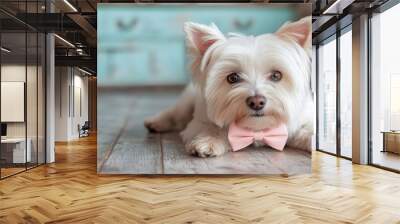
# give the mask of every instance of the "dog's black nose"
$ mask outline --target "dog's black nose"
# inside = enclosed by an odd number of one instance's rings
[[[264,96],[258,95],[254,95],[256,96],[251,96],[246,99],[246,103],[248,107],[252,109],[257,111],[263,109],[266,103],[266,98]]]

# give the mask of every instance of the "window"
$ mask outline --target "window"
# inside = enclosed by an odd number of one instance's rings
[[[318,70],[318,125],[318,149],[324,151],[332,153],[336,153],[336,75],[336,38],[324,44],[319,46],[318,51],[318,63],[319,61]]]
[[[371,119],[370,131],[372,146],[370,154],[370,160],[372,164],[396,170],[400,170],[400,64],[398,58],[398,52],[400,52],[400,32],[393,27],[398,27],[398,21],[400,21],[400,5],[397,5],[381,13],[374,15],[371,20],[372,38],[371,54],[372,60],[371,66],[372,68],[371,74],[370,121]]]
[[[345,157],[352,158],[352,38],[351,25],[348,31],[344,33],[340,37],[340,123],[340,155]]]

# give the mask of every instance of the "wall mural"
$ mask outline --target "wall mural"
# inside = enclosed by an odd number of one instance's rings
[[[154,4],[139,5],[129,4],[98,4],[98,172],[109,174],[290,174],[307,173],[311,171],[311,139],[314,132],[314,107],[310,85],[311,65],[311,4],[176,4],[172,5]]]

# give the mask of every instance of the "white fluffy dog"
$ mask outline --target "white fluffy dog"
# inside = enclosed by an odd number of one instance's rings
[[[241,126],[255,131],[273,127],[283,122],[287,127],[288,135],[287,146],[298,148],[310,151],[313,131],[313,103],[310,84],[311,62],[311,17],[306,17],[298,21],[284,24],[276,33],[254,36],[245,36],[233,34],[226,36],[213,24],[209,26],[188,22],[184,27],[189,53],[193,58],[192,70],[193,74],[192,83],[187,86],[176,105],[145,121],[145,125],[150,131],[161,132],[179,130],[187,151],[192,154],[202,157],[217,156],[232,150],[227,137],[227,130],[229,125],[234,122]]]

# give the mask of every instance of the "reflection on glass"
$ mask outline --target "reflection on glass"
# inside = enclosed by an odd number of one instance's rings
[[[26,130],[25,107],[26,75],[26,47],[25,40],[26,36],[24,32],[19,33],[2,33],[1,38],[2,47],[9,49],[9,52],[2,51],[1,72],[1,121],[3,128],[1,143],[1,163],[2,169],[1,171],[2,177],[8,176],[25,170],[26,162],[31,161],[29,144],[26,144]]]
[[[37,156],[38,158],[37,149],[38,151],[37,142],[37,77],[38,73],[37,66],[38,59],[37,54],[37,45],[38,37],[36,32],[28,31],[27,36],[27,72],[27,97],[26,101],[27,105],[27,136],[28,150],[30,147],[30,161],[28,161],[27,166],[28,168],[33,167],[37,165]]]
[[[347,157],[352,158],[352,34],[351,29],[350,31],[340,36],[340,66],[341,70],[340,87],[340,109],[341,131],[341,155]]]
[[[0,179],[46,162],[45,161],[45,61],[46,56],[45,47],[45,35],[24,25],[23,23],[19,23],[7,15],[0,12],[0,16],[4,21],[9,20],[14,22],[12,30],[8,30],[4,27],[0,27],[1,40],[0,43],[2,48],[0,61],[1,71],[1,108],[1,132],[2,138],[0,146]],[[11,9],[17,9],[21,15],[25,12],[32,13],[43,13],[45,10],[45,0],[38,1],[11,1],[5,2],[1,1],[0,6],[5,6]]]
[[[372,19],[372,45],[372,61],[372,78],[371,82],[372,94],[372,98],[371,102],[372,106],[371,116],[372,124],[372,163],[393,169],[400,170],[400,77],[400,64],[398,58],[398,52],[400,52],[400,33],[392,27],[397,27],[400,16],[400,5],[397,5],[382,13],[375,15]]]
[[[318,128],[318,143],[319,149],[327,152],[336,153],[336,41],[335,39],[323,45],[320,45],[318,54],[319,60],[319,69],[318,73],[319,83],[318,85],[319,91],[318,97],[319,107],[318,111],[319,115]]]

